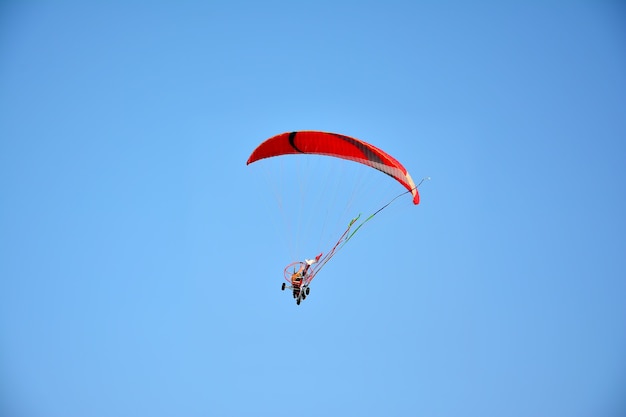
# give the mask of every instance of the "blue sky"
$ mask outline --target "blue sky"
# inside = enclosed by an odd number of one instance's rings
[[[552,2],[543,5],[488,2],[208,2],[144,3],[5,2],[0,8],[0,409],[4,416],[29,417],[321,415],[528,416],[618,417],[626,414],[623,392],[626,381],[626,277],[623,266],[626,253],[626,94],[625,9],[616,2]],[[284,266],[327,246],[290,253],[271,189],[276,178],[244,163],[256,145],[279,132],[308,129],[337,132],[366,140],[396,156],[416,178],[433,177],[421,187],[421,205],[400,199],[366,225],[314,280],[310,297],[300,306],[279,289]],[[384,178],[369,190],[395,195],[402,188]],[[313,214],[336,206],[334,202],[308,207]],[[380,197],[367,191],[364,200],[376,206]],[[305,229],[305,242],[318,231],[314,223]],[[319,186],[335,185],[324,177]]]

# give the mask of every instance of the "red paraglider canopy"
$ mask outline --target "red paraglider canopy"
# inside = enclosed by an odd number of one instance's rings
[[[368,166],[385,173],[399,182],[413,194],[413,204],[419,204],[419,196],[416,185],[410,175],[400,162],[382,150],[370,144],[355,138],[335,133],[312,131],[299,131],[297,132],[288,132],[277,135],[266,140],[253,151],[248,160],[247,164],[266,158],[290,154],[311,154],[324,155],[354,161]]]

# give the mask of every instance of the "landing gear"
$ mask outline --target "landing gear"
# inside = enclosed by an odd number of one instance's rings
[[[289,289],[292,291],[292,295],[295,300],[297,305],[300,305],[301,302],[307,298],[310,293],[310,288],[306,285],[302,285],[299,287],[289,286],[285,283],[281,283],[281,291],[284,291],[285,289]]]

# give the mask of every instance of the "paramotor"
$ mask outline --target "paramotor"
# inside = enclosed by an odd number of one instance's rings
[[[260,144],[252,153],[247,161],[247,165],[263,159],[292,154],[306,154],[327,156],[356,162],[370,167],[387,174],[403,186],[406,190],[377,210],[355,227],[355,223],[361,218],[360,214],[351,220],[347,228],[329,251],[325,254],[321,253],[311,260],[291,262],[284,270],[284,277],[287,282],[282,284],[281,289],[291,289],[298,305],[310,294],[309,284],[326,264],[351,238],[363,225],[398,198],[408,193],[412,194],[414,205],[419,204],[420,198],[418,188],[424,180],[416,185],[408,172],[400,162],[384,151],[364,141],[351,137],[335,133],[315,131],[298,131],[282,133],[272,137]]]

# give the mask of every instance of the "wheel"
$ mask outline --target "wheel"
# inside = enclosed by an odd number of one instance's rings
[[[310,292],[310,288],[308,286],[306,289],[306,295],[308,296]]]
[[[284,292],[286,285],[283,281],[281,288],[282,292],[283,290]]]
[[[303,292],[301,296],[302,300],[305,300],[307,296],[306,297],[306,292]]]
[[[297,305],[300,305],[301,301],[301,299],[299,296],[296,301]]]

